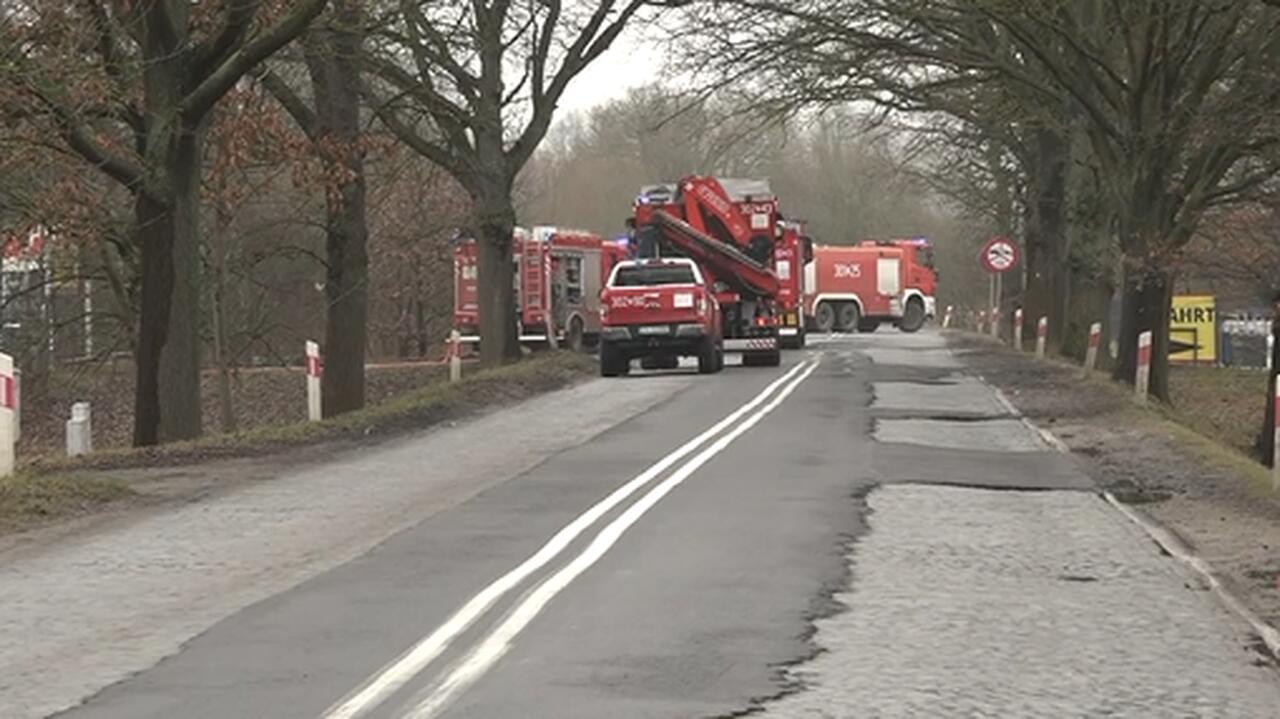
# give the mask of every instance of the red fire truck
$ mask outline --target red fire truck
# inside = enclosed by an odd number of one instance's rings
[[[785,222],[779,212],[777,199],[765,181],[720,179],[690,175],[677,183],[644,187],[634,206],[638,256],[642,258],[682,256],[696,260],[722,310],[723,350],[742,353],[744,365],[777,366],[782,346],[803,346],[804,332],[801,305],[804,278],[801,269],[808,244],[794,225]]]
[[[549,343],[550,337],[576,351],[598,342],[600,330],[599,295],[614,265],[628,256],[626,247],[588,232],[541,226],[528,230],[517,228],[513,241],[514,279],[520,342],[536,346]],[[478,270],[476,245],[473,239],[464,239],[454,245],[454,327],[461,333],[464,344],[479,342]]]
[[[881,323],[891,323],[906,332],[916,332],[936,312],[936,275],[931,266],[931,249],[924,240],[893,240],[889,241],[865,241],[853,246],[814,246],[813,260],[806,265],[805,313],[809,326],[820,332],[841,331],[873,332]]]

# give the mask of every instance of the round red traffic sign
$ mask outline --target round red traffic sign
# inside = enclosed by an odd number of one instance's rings
[[[1007,238],[1003,237],[994,237],[983,246],[980,256],[980,262],[987,271],[993,273],[1001,273],[1009,271],[1017,265],[1019,258],[1019,251],[1016,244]]]

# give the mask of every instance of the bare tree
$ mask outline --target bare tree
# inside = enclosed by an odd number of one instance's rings
[[[322,378],[323,415],[328,417],[359,409],[365,404],[365,367],[368,331],[368,233],[366,215],[365,145],[361,122],[360,63],[365,32],[362,0],[334,0],[331,11],[305,35],[301,46],[310,82],[310,104],[275,72],[265,71],[258,75],[267,89],[278,99],[308,137],[323,166],[326,213],[325,291],[327,302],[324,351],[327,364]]]
[[[5,4],[5,27],[0,52],[0,105],[11,117],[44,124],[61,145],[129,190],[133,198],[136,241],[140,251],[140,287],[134,443],[140,445],[194,437],[201,433],[199,335],[199,198],[203,136],[209,111],[247,72],[296,37],[323,8],[327,0],[298,0],[282,10],[267,0],[228,0],[197,4],[182,0],[119,3],[92,0],[78,3],[14,2]]]
[[[597,0],[569,4],[556,0],[477,0],[467,3],[441,3],[424,0],[401,0],[382,16],[372,18],[371,50],[365,64],[369,97],[382,121],[415,151],[448,171],[466,190],[472,198],[474,228],[479,238],[479,283],[483,363],[491,365],[518,357],[511,257],[512,232],[517,218],[512,194],[515,180],[548,130],[557,105],[571,81],[614,42],[626,25],[651,6],[681,4],[681,0]]]

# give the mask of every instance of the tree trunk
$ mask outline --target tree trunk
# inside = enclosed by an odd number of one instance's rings
[[[1030,220],[1026,237],[1026,272],[1027,282],[1024,319],[1028,328],[1034,328],[1040,317],[1049,317],[1049,346],[1056,348],[1060,346],[1064,325],[1064,300],[1067,289],[1065,248],[1066,240],[1065,206],[1066,198],[1066,169],[1069,146],[1058,130],[1040,129],[1035,132],[1034,166],[1029,168],[1031,177]]]
[[[314,93],[316,109],[316,143],[331,186],[326,189],[326,294],[325,367],[322,380],[323,416],[329,417],[363,408],[365,401],[365,363],[367,347],[368,269],[364,151],[361,146],[359,65],[352,60],[359,55],[361,44],[359,3],[346,0],[335,3],[333,22],[308,36],[306,58]]]
[[[1112,378],[1131,384],[1135,382],[1138,334],[1145,331],[1152,331],[1152,349],[1149,391],[1152,396],[1167,402],[1169,398],[1168,387],[1168,351],[1169,343],[1168,330],[1172,296],[1172,279],[1166,270],[1126,266],[1123,289],[1119,338],[1119,354]]]
[[[198,437],[201,432],[201,404],[199,366],[199,259],[198,220],[201,161],[199,129],[187,128],[179,134],[165,162],[168,196],[157,199],[154,192],[139,191],[135,204],[135,218],[142,251],[141,276],[141,298],[137,358],[137,393],[135,399],[134,445],[141,446]]]
[[[517,303],[513,287],[512,240],[515,223],[515,213],[508,190],[505,194],[498,193],[488,198],[477,198],[478,250],[478,284],[481,343],[481,361],[484,366],[493,366],[519,359],[521,355],[518,339],[516,311]]]

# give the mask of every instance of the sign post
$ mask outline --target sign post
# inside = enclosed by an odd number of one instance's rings
[[[321,378],[323,367],[318,344],[313,341],[306,341],[306,378],[308,418],[312,422],[322,420],[321,387]]]
[[[953,306],[949,305],[946,308],[942,324],[943,329],[949,329],[952,321]]]
[[[1037,327],[1036,350],[1036,358],[1043,360],[1046,356],[1046,348],[1048,329],[1048,320],[1047,316],[1043,316],[1038,320]]]
[[[1006,237],[996,236],[987,241],[981,251],[979,259],[981,266],[990,274],[990,293],[988,306],[993,308],[991,334],[998,337],[999,325],[997,320],[1002,297],[1002,278],[1004,273],[1009,271],[1017,265],[1020,256],[1017,245]]]
[[[1139,400],[1146,401],[1148,395],[1150,375],[1150,367],[1152,356],[1152,331],[1144,331],[1138,336],[1137,359],[1135,382],[1135,393]]]
[[[1014,318],[1013,334],[1014,342],[1014,348],[1020,352],[1023,350],[1023,320],[1024,314],[1022,308],[1015,309]]]
[[[1102,323],[1093,323],[1090,328],[1084,367],[1086,375],[1094,371],[1100,346],[1102,329]]]

